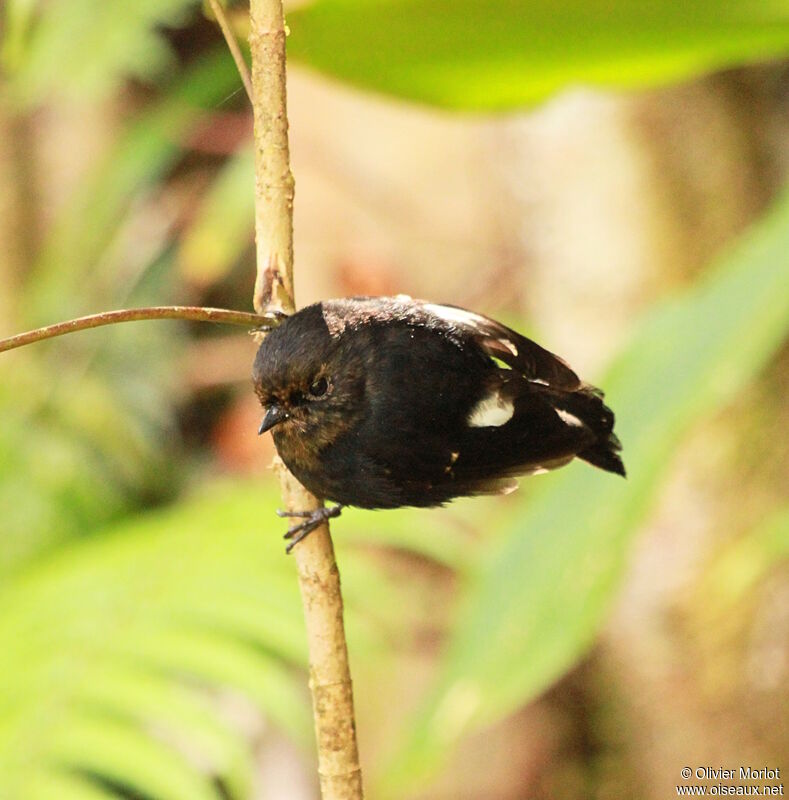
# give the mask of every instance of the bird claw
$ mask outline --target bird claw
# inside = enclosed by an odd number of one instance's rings
[[[283,537],[290,540],[286,548],[286,553],[290,553],[295,546],[314,530],[321,526],[329,519],[339,517],[344,506],[338,504],[332,507],[323,507],[309,511],[285,511],[278,509],[276,513],[281,517],[301,518],[305,521],[290,527]]]

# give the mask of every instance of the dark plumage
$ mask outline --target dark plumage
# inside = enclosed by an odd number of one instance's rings
[[[490,318],[451,306],[435,305],[401,296],[332,300],[312,305],[296,313],[267,335],[254,363],[254,386],[266,412],[260,431],[271,429],[279,455],[292,472],[314,495],[345,505],[373,508],[440,505],[458,496],[507,491],[515,486],[514,476],[544,471],[564,465],[576,456],[605,470],[624,475],[619,443],[613,432],[614,415],[602,400],[602,392],[582,382],[563,360]],[[324,516],[312,517],[291,531],[303,538]]]

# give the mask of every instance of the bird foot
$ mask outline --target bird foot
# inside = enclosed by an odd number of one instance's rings
[[[332,507],[323,507],[308,511],[290,511],[278,509],[276,512],[279,517],[300,518],[304,521],[288,529],[283,538],[291,540],[286,547],[286,553],[290,553],[297,543],[303,540],[310,533],[329,519],[339,517],[344,506],[339,504]]]

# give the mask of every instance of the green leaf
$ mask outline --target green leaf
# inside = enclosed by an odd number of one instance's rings
[[[130,207],[165,175],[182,152],[182,143],[196,124],[203,118],[206,108],[218,102],[232,90],[238,79],[233,61],[223,49],[201,58],[177,79],[161,101],[134,119],[107,154],[101,157],[55,221],[26,286],[25,301],[27,324],[45,324],[62,316],[72,316],[92,307],[97,289],[101,287],[101,259],[117,234]],[[82,298],[82,306],[74,307],[76,297]],[[103,294],[100,299],[105,303],[109,300]]]
[[[229,690],[307,748],[312,740],[305,672],[304,627],[293,562],[285,557],[273,514],[267,526],[256,523],[261,511],[274,505],[271,491],[246,492],[249,503],[237,504],[234,493],[219,489],[201,498],[186,501],[166,511],[141,517],[93,539],[61,548],[56,557],[39,561],[6,580],[0,589],[0,650],[3,654],[3,679],[0,683],[0,797],[29,796],[22,790],[35,774],[57,775],[59,770],[86,772],[157,798],[218,798],[213,779],[220,775],[228,787],[245,788],[254,769],[252,751],[240,733],[223,721],[220,705]],[[38,797],[60,800],[60,794],[39,786]]]
[[[8,0],[0,10],[2,14],[3,36],[0,42],[0,64],[6,73],[13,73],[22,62],[25,55],[27,43],[35,13],[37,4],[36,0]]]
[[[119,720],[74,714],[66,729],[57,730],[49,744],[48,755],[53,763],[64,763],[76,770],[98,774],[107,779],[161,800],[221,800],[221,796],[210,780],[210,775],[202,775],[200,769],[190,765],[186,757],[170,747],[164,746],[143,730]]]
[[[105,331],[80,334],[32,349],[23,363],[8,355],[0,359],[0,506],[3,510],[3,546],[0,550],[0,574],[67,537],[90,533],[127,509],[140,492],[155,498],[170,490],[167,457],[172,451],[161,444],[177,442],[172,416],[172,392],[178,388],[178,374],[170,366],[179,344],[178,323],[141,323]],[[172,270],[151,270],[146,260],[131,271],[127,260],[118,270],[108,270],[108,256],[134,209],[148,193],[154,192],[182,152],[182,143],[211,106],[226,96],[238,80],[233,61],[223,49],[199,59],[174,80],[163,99],[133,118],[106,153],[97,155],[96,163],[64,204],[29,275],[25,275],[15,306],[26,328],[108,307],[160,303],[168,296]],[[159,249],[150,256],[154,266],[172,234],[166,233],[153,246]],[[144,282],[131,273],[145,271]]]
[[[691,605],[703,625],[708,624],[709,630],[725,630],[727,625],[748,609],[750,597],[762,586],[768,585],[769,574],[789,559],[789,505],[771,513],[750,531],[728,543],[709,560],[695,590],[699,601]]]
[[[162,34],[162,28],[180,23],[185,19],[188,11],[196,7],[196,0],[136,0],[132,3],[121,0],[106,0],[98,4],[90,0],[56,0],[34,7],[30,0],[8,0],[9,37],[0,51],[3,63],[10,76],[10,90],[18,102],[30,106],[57,95],[71,102],[99,99],[116,87],[120,80],[127,77],[148,78],[157,76],[173,64],[173,56]]]
[[[623,442],[628,475],[627,482],[579,463],[544,478],[483,567],[466,598],[441,676],[389,777],[396,796],[402,796],[403,786],[430,772],[445,752],[470,725],[484,725],[514,710],[554,682],[593,642],[622,578],[629,547],[671,462],[671,456],[693,424],[718,410],[749,382],[782,345],[789,329],[789,198],[785,197],[722,262],[708,272],[698,285],[661,306],[635,330],[634,338],[603,381],[610,403],[617,413],[617,429]]]
[[[162,462],[152,440],[143,437],[139,418],[123,412],[105,384],[94,374],[77,376],[78,366],[70,361],[56,377],[36,358],[14,363],[0,362],[0,403],[4,411],[0,422],[0,507],[3,511],[3,546],[0,550],[0,575],[61,539],[84,533],[106,522],[128,505],[128,493],[145,483],[142,472]],[[51,394],[54,384],[64,388],[55,403]]]
[[[696,0],[692,2],[623,0],[320,0],[288,14],[290,55],[319,70],[365,88],[448,108],[470,110],[504,110],[534,104],[568,86],[642,87],[681,80],[721,68],[778,57],[789,51],[789,11],[785,4],[767,0]]]
[[[117,794],[92,781],[86,776],[76,774],[63,771],[42,771],[30,777],[24,788],[24,796],[29,800],[51,800],[56,797],[60,800],[118,800]]]
[[[215,282],[225,277],[248,246],[253,242],[254,232],[254,154],[252,148],[244,148],[230,158],[202,199],[193,221],[183,237],[180,247],[179,258],[181,273],[191,281],[204,285]]]
[[[214,798],[216,777],[236,796],[246,797],[254,769],[253,753],[242,731],[235,729],[221,712],[228,697],[239,698],[308,750],[313,744],[307,687],[306,638],[294,561],[285,555],[282,534],[286,523],[274,516],[278,495],[271,480],[209,488],[163,511],[136,517],[86,541],[62,545],[56,554],[19,569],[0,586],[0,651],[3,655],[3,678],[0,682],[0,797],[29,796],[18,788],[35,785],[36,800],[101,797],[101,785],[75,779],[82,774],[156,798]],[[348,543],[394,547],[402,538],[408,551],[441,557],[441,542],[446,542],[448,557],[440,563],[467,566],[469,543],[460,523],[447,525],[447,516],[407,510],[397,514],[376,515],[349,510],[334,528],[342,565],[347,631],[355,657],[385,654],[408,633],[402,617],[417,618],[422,613],[407,581],[389,579],[373,549]]]
[[[109,664],[90,684],[85,685],[82,700],[84,708],[103,712],[116,718],[129,720],[144,726],[154,721],[161,735],[166,739],[180,743],[184,750],[208,765],[215,774],[222,774],[228,787],[238,798],[249,795],[252,781],[246,743],[241,734],[220,718],[208,695],[193,687],[177,684],[163,676],[138,670],[122,664],[116,665]]]

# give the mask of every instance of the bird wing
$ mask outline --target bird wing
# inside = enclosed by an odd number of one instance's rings
[[[544,384],[554,388],[570,391],[579,389],[582,382],[565,361],[534,342],[491,318],[455,306],[424,303],[422,308],[473,341],[487,355],[501,361],[530,381]]]
[[[564,360],[527,338],[489,317],[452,305],[437,304],[414,299],[406,295],[392,297],[357,297],[323,302],[321,306],[330,334],[337,337],[348,328],[362,327],[374,321],[384,324],[406,323],[434,329],[451,339],[475,345],[485,354],[499,360],[529,381],[568,391],[575,391],[582,386],[580,379]]]

